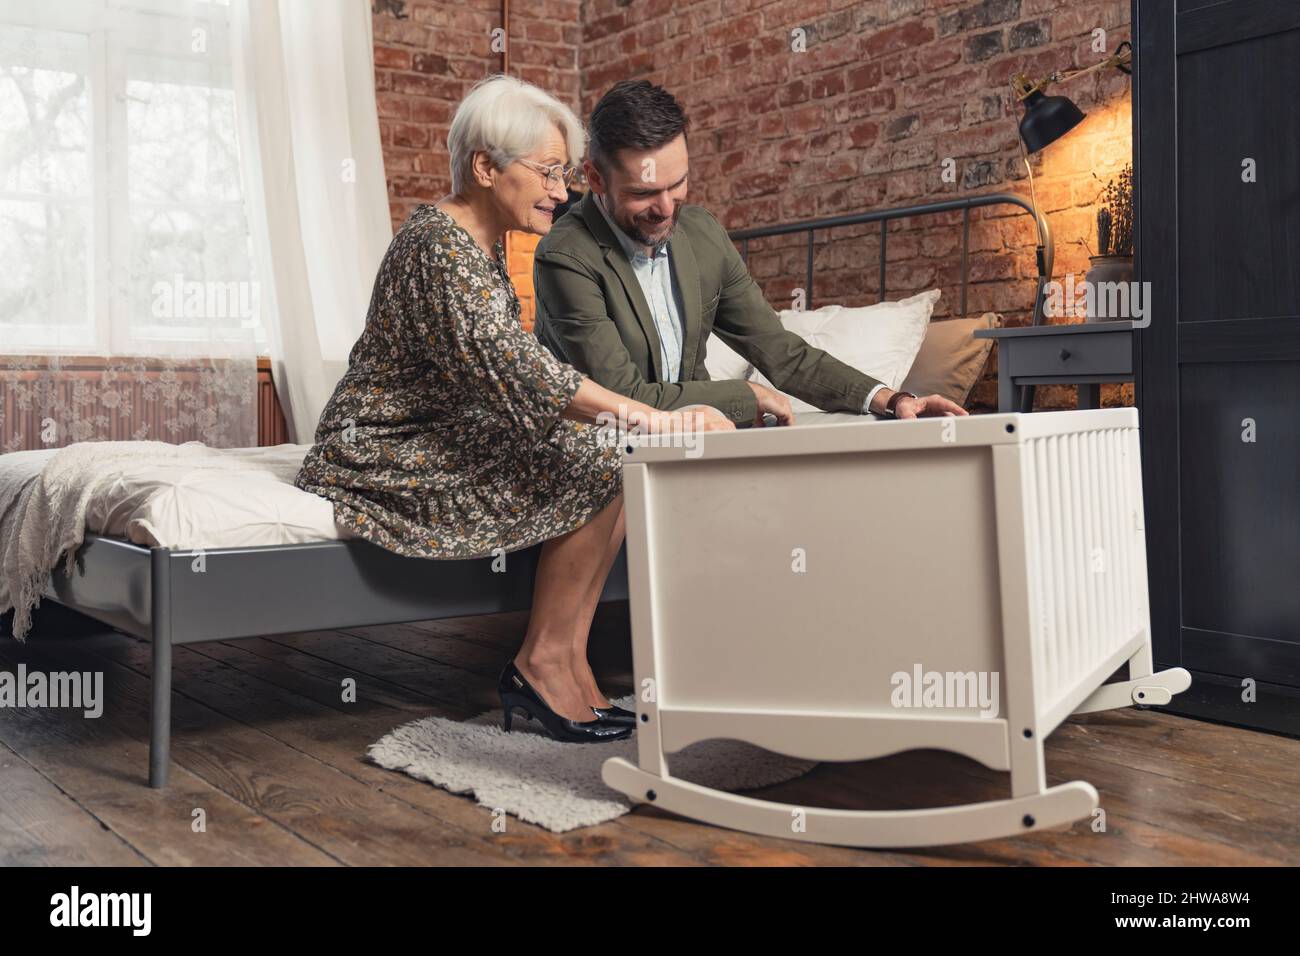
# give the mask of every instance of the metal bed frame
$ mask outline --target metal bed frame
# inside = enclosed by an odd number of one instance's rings
[[[403,557],[359,538],[275,546],[187,550],[143,546],[90,532],[76,551],[74,573],[53,570],[42,596],[152,644],[149,786],[165,787],[169,769],[172,648],[177,645],[306,631],[378,625],[529,609],[540,544],[507,555],[505,572],[492,571],[493,558],[444,561]],[[970,209],[1004,203],[1021,207],[1036,217],[1040,238],[1035,320],[1041,318],[1045,276],[1050,275],[1052,247],[1045,219],[1022,197],[1001,193],[732,232],[746,256],[750,239],[800,232],[808,232],[808,295],[811,302],[813,231],[877,221],[881,223],[881,288],[883,297],[886,229],[888,220],[963,210],[962,305],[965,310]],[[629,598],[625,548],[613,566],[600,601],[620,601]],[[195,557],[204,556],[203,570],[194,570]]]
[[[152,644],[149,786],[165,787],[169,768],[172,647],[194,643],[525,610],[529,609],[540,544],[506,554],[504,571],[493,571],[494,558],[451,560],[407,558],[359,538],[286,545],[188,550],[144,546],[89,532],[76,552],[74,573],[64,574],[61,566],[52,572],[42,596]],[[627,600],[626,556],[620,550],[601,597],[602,602]],[[194,569],[197,556],[203,555],[202,571]]]
[[[1036,248],[1037,282],[1032,318],[1033,326],[1041,325],[1044,316],[1045,288],[1053,269],[1054,247],[1049,223],[1030,201],[1010,193],[994,193],[924,204],[905,206],[778,225],[735,230],[729,233],[731,240],[741,243],[741,254],[747,264],[750,240],[803,232],[807,234],[806,253],[806,306],[811,309],[813,301],[814,257],[814,235],[816,231],[876,222],[880,224],[879,262],[879,301],[885,301],[888,223],[893,220],[960,210],[962,215],[961,288],[961,315],[966,316],[969,278],[969,234],[971,209],[997,205],[1012,205],[1022,208],[1034,218],[1039,241]]]

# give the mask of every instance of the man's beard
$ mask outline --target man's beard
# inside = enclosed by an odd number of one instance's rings
[[[668,231],[661,239],[655,240],[640,229],[635,220],[629,219],[626,223],[621,221],[620,210],[616,207],[611,208],[611,216],[628,237],[643,246],[652,247],[669,239],[675,229],[679,219],[681,208],[681,203],[674,203],[673,213]],[[662,225],[661,222],[654,225]]]

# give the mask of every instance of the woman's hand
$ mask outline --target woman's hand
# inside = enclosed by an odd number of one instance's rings
[[[734,430],[735,425],[715,407],[704,405],[693,405],[670,411],[657,410],[647,406],[629,411],[627,418],[629,428],[644,434],[665,434],[693,432]]]
[[[735,424],[715,407],[703,404],[695,404],[675,410],[675,414],[680,414],[687,422],[691,431],[724,431],[735,430]]]
[[[671,432],[717,431],[734,430],[735,425],[715,407],[699,404],[668,411],[659,410],[604,388],[585,376],[576,394],[562,413],[562,417],[581,422],[625,429],[643,434],[661,434]]]

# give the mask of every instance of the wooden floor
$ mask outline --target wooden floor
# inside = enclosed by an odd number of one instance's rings
[[[103,716],[92,721],[62,709],[0,709],[0,865],[88,864],[539,865],[1271,865],[1300,863],[1300,741],[1131,708],[1071,719],[1046,741],[1048,784],[1082,778],[1098,788],[1107,831],[1094,833],[1087,822],[1008,840],[907,852],[878,852],[796,843],[708,827],[644,806],[608,824],[557,835],[511,817],[505,833],[493,833],[490,812],[475,801],[375,766],[363,757],[367,746],[400,723],[433,714],[463,719],[496,707],[495,678],[522,638],[525,616],[509,615],[310,633],[177,648],[174,661],[173,764],[170,787],[158,792],[146,786],[150,647],[122,634],[38,635],[25,646],[0,636],[0,669],[103,670],[106,702]],[[920,751],[866,762],[820,765],[804,778],[755,793],[808,806],[885,809],[952,804],[1006,797],[1008,776],[940,751]],[[616,697],[632,690],[624,605],[602,608],[591,653],[604,689]],[[357,681],[359,703],[342,703],[341,684],[349,676]],[[192,822],[201,807],[207,832],[194,832]]]

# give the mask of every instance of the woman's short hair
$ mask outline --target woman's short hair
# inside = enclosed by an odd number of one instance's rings
[[[478,82],[459,105],[453,118],[448,135],[452,194],[462,195],[473,180],[473,156],[476,151],[487,151],[495,166],[500,169],[541,147],[552,127],[558,127],[566,143],[569,163],[577,164],[583,156],[585,134],[581,123],[570,108],[538,87],[508,75],[496,75]]]

